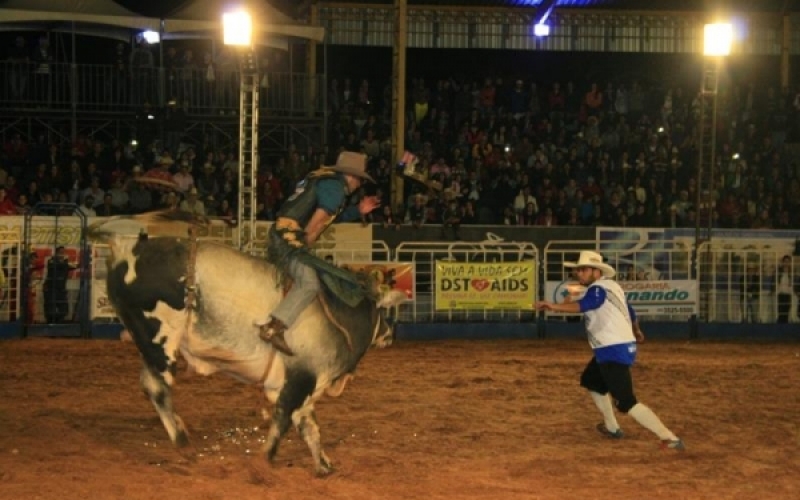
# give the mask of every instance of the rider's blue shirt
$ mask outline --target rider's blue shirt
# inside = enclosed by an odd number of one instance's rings
[[[332,178],[320,180],[317,186],[317,206],[331,215],[336,215],[345,201],[347,194],[344,186],[343,179]],[[346,222],[360,219],[360,213],[357,205],[349,205],[338,215],[337,220],[341,222]]]

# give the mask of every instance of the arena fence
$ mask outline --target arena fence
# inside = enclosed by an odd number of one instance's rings
[[[579,252],[587,248],[587,241],[549,241],[541,253],[534,243],[505,241],[489,232],[485,240],[477,242],[449,241],[423,242],[405,241],[393,248],[383,241],[346,237],[321,241],[316,250],[317,254],[339,265],[370,272],[385,289],[394,288],[405,292],[411,300],[399,307],[394,316],[399,322],[411,324],[535,323],[540,319],[557,322],[570,322],[578,317],[553,313],[539,315],[532,308],[536,300],[576,300],[583,291],[563,262],[577,260]],[[794,323],[799,321],[800,266],[795,256],[786,257],[786,251],[768,247],[732,249],[725,244],[705,243],[699,249],[695,263],[692,247],[683,241],[663,240],[654,248],[616,241],[617,250],[599,240],[595,243],[609,263],[617,269],[617,278],[640,317],[647,322],[672,322],[696,319],[700,323],[729,324],[752,323]],[[2,273],[0,285],[0,324],[20,323],[27,317],[44,326],[43,303],[39,299],[42,276],[30,275],[26,285],[24,258],[26,248],[20,230],[0,230],[0,245]],[[70,276],[69,290],[90,290],[89,316],[94,324],[119,322],[105,292],[107,246],[95,244],[90,248],[91,264],[89,273],[76,273]],[[265,231],[259,230],[247,252],[262,257],[266,249]],[[200,239],[231,245],[234,240],[225,231],[211,231]],[[25,302],[32,309],[23,314]]]
[[[698,286],[691,270],[691,248],[668,241],[656,248],[644,247],[632,250],[637,242],[617,241],[613,242],[626,250],[604,250],[602,254],[609,264],[617,270],[616,280],[623,288],[629,301],[639,316],[652,320],[669,321],[686,320],[697,314],[699,301]],[[546,300],[559,302],[579,299],[583,294],[584,290],[574,277],[572,269],[565,268],[563,263],[577,261],[580,250],[586,250],[586,242],[564,241],[551,241],[546,245],[544,253],[544,296]],[[575,315],[548,312],[546,318],[564,318]],[[596,248],[601,248],[603,242],[598,240]]]
[[[0,322],[15,322],[20,318],[21,296],[21,260],[19,256],[23,250],[21,235],[18,231],[0,231],[0,267],[2,267],[2,274],[0,274]]]
[[[536,247],[531,243],[502,241],[490,233],[484,242],[403,242],[396,248],[394,258],[396,262],[408,262],[414,266],[414,297],[412,302],[401,308],[399,321],[413,322],[517,322],[534,320],[533,303],[537,296],[538,268],[539,255]],[[496,291],[491,288],[476,290],[473,285],[485,279],[497,283],[510,283],[514,273],[509,264],[529,263],[532,269],[532,278],[527,286],[526,306],[521,308],[507,308],[502,301],[496,301],[493,296],[499,294],[510,295],[507,290]],[[468,307],[444,307],[436,301],[444,300],[445,294],[453,289],[447,290],[446,278],[437,279],[437,273],[445,272],[442,263],[453,263],[454,281],[459,281],[464,285],[450,296],[449,301],[464,299]],[[502,273],[506,276],[479,276],[482,270]]]
[[[139,112],[146,101],[158,109],[173,99],[190,115],[215,116],[235,113],[239,108],[239,71],[234,69],[218,68],[212,73],[203,68],[185,68],[161,71],[155,67],[119,70],[111,65],[51,63],[43,67],[34,63],[0,62],[0,77],[7,85],[0,86],[0,105],[10,109],[35,107],[50,110],[55,110],[102,113]],[[263,107],[282,116],[322,116],[325,88],[323,75],[269,71],[265,73],[260,82],[261,94],[260,101]],[[161,81],[163,74],[163,94]]]
[[[800,287],[797,276],[800,269],[795,256],[787,256],[784,251],[769,249],[752,250],[730,248],[713,242],[701,244],[698,256],[699,266],[698,287],[700,294],[700,320],[710,322],[735,323],[785,323],[798,321],[798,294]],[[782,260],[787,257],[787,262],[782,265]]]

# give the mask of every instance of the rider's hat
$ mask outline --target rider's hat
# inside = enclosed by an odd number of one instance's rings
[[[346,151],[339,154],[335,165],[327,166],[331,170],[342,173],[351,175],[362,178],[374,183],[374,179],[366,172],[367,156],[360,153]]]

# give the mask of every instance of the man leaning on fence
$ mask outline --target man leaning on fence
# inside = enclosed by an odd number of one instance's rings
[[[797,292],[799,285],[793,271],[793,267],[792,258],[788,255],[784,255],[776,271],[775,284],[775,291],[777,303],[777,323],[788,323],[789,321],[793,295]]]

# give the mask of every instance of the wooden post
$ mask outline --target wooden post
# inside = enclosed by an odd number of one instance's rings
[[[407,37],[407,0],[394,0],[395,28],[395,41],[393,49],[392,108],[392,156],[390,160],[393,164],[401,158],[404,150],[405,142],[406,90],[406,59]],[[401,204],[405,204],[404,195],[404,177],[394,169],[392,176],[391,201],[393,210]]]

